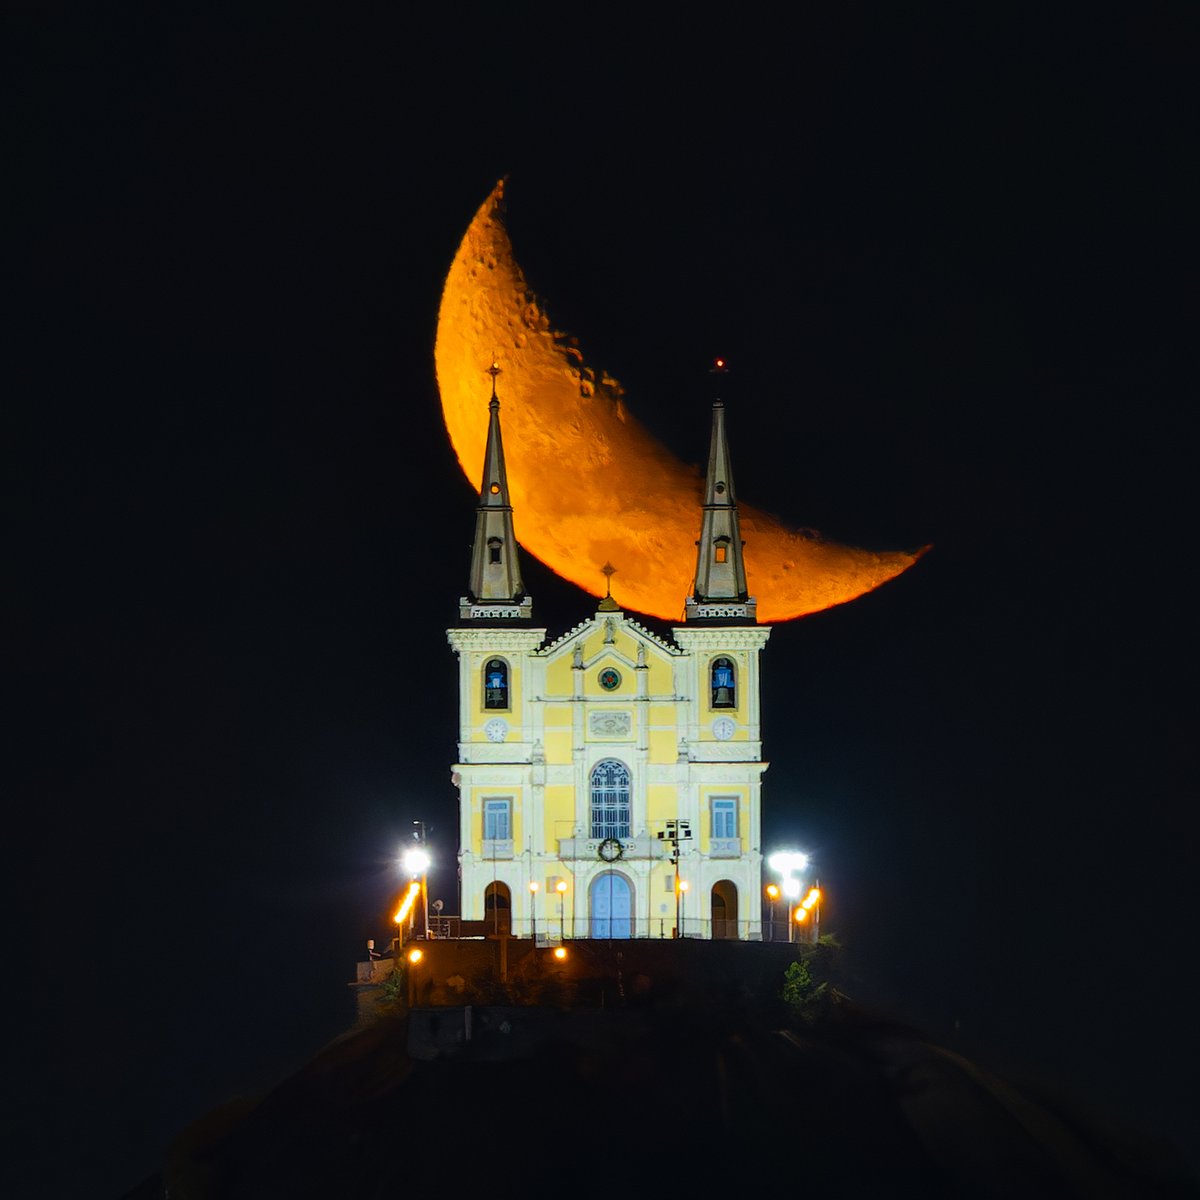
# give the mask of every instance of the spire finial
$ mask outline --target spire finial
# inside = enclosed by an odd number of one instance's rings
[[[718,394],[721,388],[721,377],[729,375],[728,359],[722,356],[718,356],[713,359],[713,364],[709,369],[709,374],[719,377],[714,381],[713,408],[723,407],[723,402]]]
[[[616,572],[616,568],[612,566],[610,562],[606,562],[601,571],[606,577],[607,588],[605,597],[601,601],[599,607],[599,611],[619,611],[619,605],[612,596],[611,591],[611,576]]]
[[[496,391],[496,378],[501,373],[501,369],[494,357],[493,360],[487,371],[492,377],[492,384],[491,401],[499,403]]]

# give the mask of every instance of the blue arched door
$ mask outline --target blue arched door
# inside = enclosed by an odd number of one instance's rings
[[[632,888],[626,877],[614,871],[609,871],[595,878],[589,892],[590,936],[594,938],[616,938],[627,939],[632,937]]]

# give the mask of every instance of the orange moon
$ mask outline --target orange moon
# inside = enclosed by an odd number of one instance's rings
[[[473,218],[456,252],[443,289],[435,346],[435,362],[445,424],[460,465],[473,487],[478,487],[483,467],[491,382],[485,372],[494,360],[502,369],[498,381],[507,471],[518,542],[552,570],[596,597],[604,595],[603,564],[613,563],[612,593],[621,607],[671,621],[679,621],[694,578],[696,543],[700,528],[703,478],[698,469],[681,462],[634,418],[624,403],[622,385],[605,373],[589,368],[574,338],[555,330],[517,263],[500,213],[504,181],[499,182]],[[757,598],[760,622],[781,622],[846,603],[902,573],[924,552],[876,552],[840,545],[788,527],[738,498],[749,592]],[[735,478],[748,450],[737,445],[736,413],[728,411]],[[698,398],[694,420],[708,426],[711,408]]]

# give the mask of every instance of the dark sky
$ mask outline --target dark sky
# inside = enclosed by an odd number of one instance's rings
[[[349,1024],[352,968],[366,937],[386,938],[398,847],[424,819],[440,864],[432,889],[455,910],[455,660],[443,637],[465,583],[474,500],[444,436],[431,357],[441,283],[466,224],[497,178],[509,174],[509,225],[520,262],[556,322],[626,386],[629,409],[688,462],[706,454],[713,355],[730,357],[729,428],[741,498],[838,540],[878,549],[934,547],[907,575],[847,607],[775,628],[764,656],[764,845],[800,844],[816,856],[854,994],[1001,1068],[1066,1087],[1182,1144],[1199,1124],[1192,983],[1197,905],[1193,559],[1197,24],[1189,6],[1147,5],[1117,21],[1025,11],[931,19],[906,13],[655,19],[651,13],[427,18],[406,10],[316,17],[252,6],[225,20],[194,4],[98,11],[25,3],[9,16],[8,190],[15,304],[9,313],[10,579],[5,623],[15,690],[13,974],[32,1003],[27,1035],[19,1032],[5,1195],[115,1196],[153,1170],[169,1137],[200,1112],[289,1072]],[[553,633],[587,617],[593,602],[525,557],[536,613]]]

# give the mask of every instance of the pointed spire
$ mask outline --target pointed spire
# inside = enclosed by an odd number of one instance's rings
[[[527,619],[532,617],[531,602],[524,592],[515,537],[502,442],[496,381],[501,369],[494,361],[488,371],[492,378],[492,391],[489,406],[489,424],[473,545],[468,595],[460,600],[460,618],[465,619],[496,618]]]
[[[748,595],[743,552],[730,457],[725,431],[724,404],[718,399],[713,405],[713,419],[708,466],[706,476],[702,522],[693,592],[685,604],[685,621],[715,620],[754,623],[756,619],[756,600]],[[717,371],[724,373],[724,362],[718,359]]]

